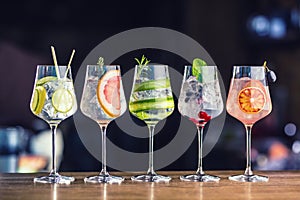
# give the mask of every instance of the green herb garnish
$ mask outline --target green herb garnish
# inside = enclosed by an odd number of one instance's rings
[[[97,64],[100,66],[103,66],[104,64],[104,58],[103,57],[99,57]]]
[[[150,60],[149,60],[143,55],[141,59],[142,60],[138,60],[138,58],[135,58],[135,59],[139,65],[140,66],[145,66],[150,63]]]
[[[192,75],[196,77],[199,82],[202,82],[202,76],[201,67],[203,66],[207,66],[206,62],[198,58],[196,58],[193,60],[192,71]]]
[[[134,59],[137,61],[138,65],[137,68],[138,66],[137,71],[137,77],[141,77],[140,76],[142,73],[142,71],[144,71],[143,73],[146,73],[147,73],[147,72],[150,68],[149,69],[147,65],[150,63],[150,60],[149,60],[143,55],[141,59],[142,60],[140,60],[136,58]]]

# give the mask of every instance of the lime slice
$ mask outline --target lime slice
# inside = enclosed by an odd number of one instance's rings
[[[131,102],[129,105],[129,107],[130,111],[134,113],[144,111],[151,110],[162,109],[173,108],[174,106],[173,97],[168,97],[166,98],[160,98],[143,100],[139,101]]]
[[[59,112],[64,113],[66,113],[72,109],[74,102],[73,97],[70,91],[66,89],[62,88],[59,88],[53,93],[52,98],[52,104],[55,109]]]
[[[143,82],[139,84],[136,84],[134,88],[134,92],[149,90],[159,89],[162,88],[166,88],[170,87],[170,80],[168,79],[161,79],[157,80],[154,80]]]
[[[56,81],[57,79],[57,77],[53,76],[47,76],[42,78],[38,80],[37,79],[36,85],[38,85],[39,86],[44,84],[50,81]]]
[[[199,82],[202,82],[201,67],[202,66],[207,66],[206,62],[198,58],[196,58],[193,60],[192,71],[192,75],[196,77]]]
[[[41,86],[37,86],[34,91],[33,96],[31,103],[31,109],[33,112],[33,113],[37,115],[40,114],[43,108],[45,102],[46,96],[46,92],[45,88]]]

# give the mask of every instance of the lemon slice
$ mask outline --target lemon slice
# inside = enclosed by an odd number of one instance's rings
[[[120,101],[120,71],[118,70],[113,70],[106,72],[101,78],[98,83],[97,90],[97,95],[98,101],[102,108],[105,113],[110,117],[116,117],[120,115],[121,104]]]
[[[53,76],[47,76],[42,78],[38,80],[37,79],[36,85],[40,86],[50,81],[56,81],[57,79],[57,77]]]
[[[37,115],[40,114],[43,108],[46,98],[46,92],[45,88],[41,86],[37,86],[34,91],[33,96],[31,103],[31,109],[33,112],[33,113]]]
[[[72,109],[74,103],[73,96],[70,91],[64,88],[59,88],[53,93],[52,98],[52,104],[55,109],[59,112],[64,113],[66,113]]]

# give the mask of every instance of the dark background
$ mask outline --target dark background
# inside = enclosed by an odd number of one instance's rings
[[[38,133],[44,126],[37,125],[37,118],[30,112],[29,105],[35,72],[36,64],[51,64],[50,44],[55,46],[57,57],[60,63],[67,63],[72,49],[77,49],[72,65],[74,78],[77,71],[87,54],[100,43],[111,36],[126,30],[141,27],[160,27],[172,29],[183,33],[194,39],[205,48],[217,65],[222,75],[227,93],[233,66],[242,64],[253,65],[261,65],[264,60],[268,60],[268,66],[277,72],[278,81],[270,86],[274,109],[270,115],[256,124],[253,131],[253,158],[255,169],[300,169],[299,160],[299,149],[296,144],[300,138],[297,128],[287,135],[285,130],[286,124],[291,123],[297,127],[300,123],[299,113],[300,85],[299,77],[300,71],[300,47],[299,43],[300,33],[300,3],[296,0],[230,0],[224,1],[212,0],[208,1],[196,0],[179,1],[175,0],[147,1],[101,1],[67,1],[55,0],[49,1],[30,0],[18,2],[8,1],[0,5],[0,68],[1,72],[0,87],[0,126],[21,126],[30,131],[33,135]],[[245,166],[244,159],[245,144],[243,125],[238,121],[227,115],[226,124],[219,141],[210,154],[204,158],[204,169],[241,169]],[[65,141],[64,158],[61,165],[61,171],[76,171],[99,170],[99,162],[86,151],[77,134],[71,118],[64,121],[60,126],[63,131]],[[133,58],[145,54],[158,63],[163,63],[173,66],[184,66],[188,62],[171,53],[155,50],[139,50],[122,56],[114,62],[121,65],[124,73],[135,65]],[[184,170],[196,168],[196,137],[194,142],[187,152],[179,159],[163,170]],[[124,139],[120,130],[112,127],[116,124],[112,123],[110,131],[118,133],[108,136],[113,142],[121,146]],[[177,121],[180,115],[177,110],[168,120],[165,129],[177,129],[171,124]],[[156,148],[160,148],[173,137],[161,135],[156,138]],[[143,140],[137,147],[130,150],[138,152],[147,152],[147,140]]]

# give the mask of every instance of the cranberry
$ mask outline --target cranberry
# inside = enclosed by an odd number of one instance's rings
[[[209,116],[206,112],[202,111],[200,111],[198,115],[198,116],[200,119],[204,119],[205,122],[209,122],[207,121],[211,120],[211,116]]]

